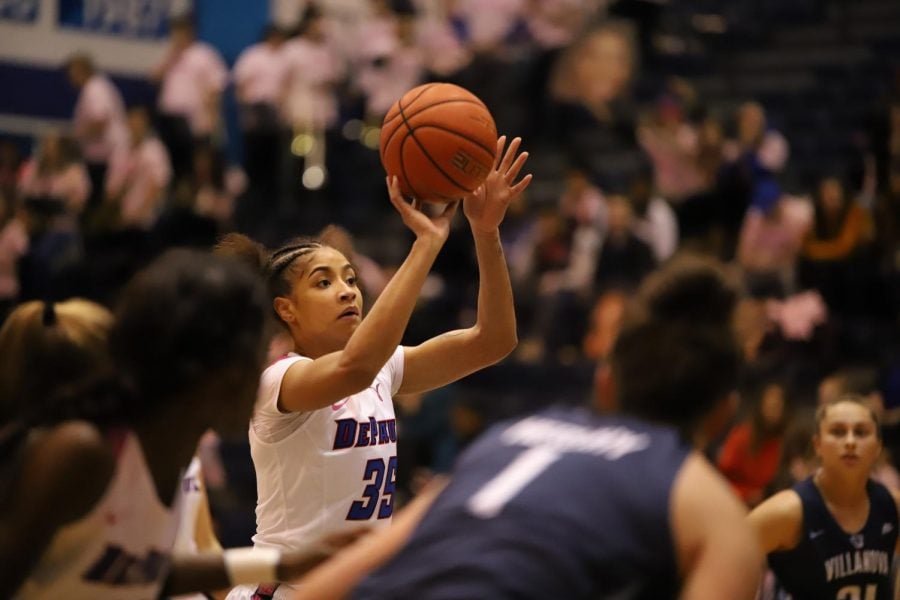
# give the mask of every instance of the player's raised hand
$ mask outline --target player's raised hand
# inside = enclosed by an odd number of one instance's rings
[[[386,178],[391,203],[400,214],[405,225],[416,235],[417,239],[422,239],[430,241],[441,246],[446,240],[449,234],[451,221],[457,211],[459,202],[449,203],[440,214],[430,217],[420,210],[422,202],[414,198],[411,203],[406,201],[403,196],[396,176]]]
[[[517,154],[522,139],[516,136],[506,148],[506,136],[501,136],[497,141],[496,156],[494,164],[484,183],[464,198],[463,205],[464,212],[474,232],[488,233],[496,230],[503,219],[510,202],[524,191],[532,181],[532,174],[527,174],[516,182],[518,176],[528,157],[527,151]]]

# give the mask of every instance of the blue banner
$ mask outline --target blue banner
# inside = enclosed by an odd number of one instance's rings
[[[36,21],[38,16],[40,0],[0,0],[0,20],[6,20],[29,23]]]
[[[155,39],[167,37],[170,0],[58,0],[59,27],[84,30],[88,32],[127,37]]]

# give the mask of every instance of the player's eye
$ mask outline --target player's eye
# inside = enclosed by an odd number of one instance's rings
[[[351,286],[356,286],[358,282],[358,280],[356,276],[351,276],[347,278],[347,284]]]
[[[325,288],[329,287],[332,283],[327,279],[322,279],[316,283],[316,287],[324,289]]]

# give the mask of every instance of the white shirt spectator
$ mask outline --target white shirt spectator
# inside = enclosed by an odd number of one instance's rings
[[[92,163],[107,163],[117,146],[126,144],[128,137],[123,100],[120,93],[109,79],[104,74],[94,73],[82,87],[74,109],[73,124],[75,133],[86,161]],[[94,136],[89,135],[89,128],[96,122],[103,122],[102,132]]]
[[[176,57],[167,57],[166,61],[172,61],[163,78],[159,101],[159,110],[164,113],[184,116],[188,120],[192,133],[196,136],[211,134],[216,124],[208,103],[211,97],[221,93],[227,85],[228,75],[224,61],[214,48],[202,42],[195,42]]]
[[[288,66],[283,45],[277,48],[265,42],[250,46],[239,55],[233,70],[234,81],[238,89],[239,101],[244,104],[251,104],[262,103],[277,106],[280,102]]]
[[[677,220],[671,207],[662,199],[657,197],[650,200],[646,211],[644,215],[635,214],[633,229],[636,236],[650,246],[658,263],[661,263],[673,255],[677,247],[679,236]]]
[[[160,141],[154,137],[147,137],[137,145],[117,153],[113,156],[107,181],[107,192],[112,196],[119,196],[121,221],[123,226],[149,229],[155,224],[161,210],[165,191],[170,181],[172,174],[168,153]]]

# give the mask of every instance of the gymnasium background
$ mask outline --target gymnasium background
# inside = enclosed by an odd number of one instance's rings
[[[898,274],[900,267],[900,4],[893,0],[423,0],[419,1],[323,0],[317,3],[328,32],[324,43],[338,65],[324,83],[335,117],[320,124],[280,122],[276,178],[263,181],[247,175],[244,114],[231,83],[222,97],[221,121],[184,181],[170,181],[159,218],[150,228],[132,230],[78,215],[80,225],[61,251],[43,229],[29,229],[27,249],[3,243],[12,223],[35,208],[21,180],[30,162],[39,161],[48,137],[69,131],[78,92],[66,79],[65,62],[83,51],[112,79],[127,107],[144,106],[154,113],[158,89],[148,76],[167,51],[170,15],[193,14],[198,38],[214,47],[230,69],[268,23],[304,30],[307,2],[246,0],[0,0],[0,319],[19,300],[84,296],[111,303],[121,283],[162,249],[174,245],[209,246],[224,231],[241,230],[271,245],[336,224],[328,238],[355,255],[370,304],[408,247],[409,238],[387,201],[377,151],[377,128],[389,102],[410,87],[429,80],[457,82],[479,95],[493,111],[500,133],[523,136],[535,181],[522,201],[511,208],[501,231],[516,291],[520,346],[506,362],[432,395],[396,399],[403,429],[400,487],[409,495],[431,474],[448,469],[459,449],[492,421],[554,401],[592,403],[591,380],[609,349],[623,302],[646,274],[679,249],[694,249],[727,259],[747,285],[738,322],[748,363],[741,384],[742,411],[731,431],[708,451],[750,505],[810,468],[810,415],[816,403],[847,389],[865,395],[885,417],[885,440],[896,451],[900,418],[900,356]],[[473,321],[478,278],[470,238],[461,218],[425,288],[408,332],[407,344]],[[202,447],[216,521],[225,545],[246,545],[253,530],[255,487],[245,440],[209,439]],[[205,194],[226,200],[227,214],[203,212],[198,200]],[[900,486],[900,477],[889,459],[878,472],[886,483]],[[294,73],[301,79],[322,65],[312,63]]]

